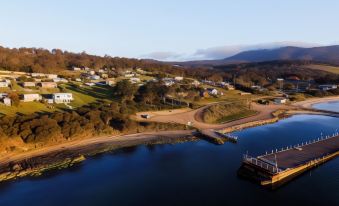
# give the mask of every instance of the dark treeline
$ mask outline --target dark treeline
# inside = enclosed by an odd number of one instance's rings
[[[75,110],[56,112],[48,114],[17,115],[13,117],[6,116],[0,119],[0,138],[6,141],[6,138],[19,137],[26,143],[45,143],[66,140],[75,137],[86,137],[101,134],[126,133],[135,133],[149,130],[184,129],[184,126],[180,126],[175,124],[148,123],[142,122],[138,122],[131,120],[128,116],[135,111],[129,109],[128,105],[114,102],[110,104],[105,104],[103,101],[79,108]]]
[[[114,102],[104,100],[72,110],[67,110],[48,114],[38,113],[27,115],[19,114],[13,117],[5,116],[0,119],[0,138],[9,138],[19,136],[25,143],[43,143],[53,141],[66,140],[78,136],[80,137],[101,134],[124,133],[134,133],[148,130],[183,129],[185,127],[174,124],[148,123],[138,122],[131,120],[129,116],[139,111],[143,111],[153,109],[163,109],[172,106],[163,104],[163,97],[172,90],[158,82],[151,82],[139,87],[127,80],[122,80],[113,88],[114,92]]]
[[[269,85],[273,82],[278,78],[287,78],[291,76],[296,76],[303,80],[312,80],[317,83],[321,84],[326,83],[339,83],[339,75],[319,70],[315,70],[307,68],[307,65],[313,64],[318,62],[304,61],[268,61],[270,62],[248,63],[234,64],[215,66],[212,68],[189,68],[190,72],[187,72],[193,76],[202,79],[207,79],[215,81],[225,80],[231,82],[235,79],[237,84],[244,86],[254,85],[257,84],[262,86]]]
[[[161,62],[150,60],[143,60],[128,58],[113,57],[106,55],[102,57],[100,56],[90,55],[84,52],[80,53],[75,53],[59,50],[61,49],[54,49],[51,51],[39,48],[25,48],[13,49],[0,47],[0,68],[15,71],[32,72],[53,73],[57,73],[60,71],[71,68],[72,66],[85,67],[89,67],[94,69],[109,68],[125,69],[126,68],[142,68],[150,70],[154,69],[163,70],[168,70],[179,73],[183,72],[178,68],[174,68],[170,65],[161,63]]]

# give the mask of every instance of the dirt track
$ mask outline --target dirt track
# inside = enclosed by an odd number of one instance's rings
[[[171,123],[188,124],[186,123],[191,122],[193,126],[199,129],[219,129],[232,126],[249,122],[258,120],[262,120],[272,118],[272,112],[273,112],[279,109],[287,109],[292,107],[284,105],[261,105],[252,103],[252,109],[258,112],[258,114],[245,118],[226,123],[222,124],[211,124],[205,123],[201,121],[201,117],[203,110],[212,105],[205,106],[195,110],[192,110],[180,113],[173,110],[172,113],[168,113],[160,115],[155,114],[150,112],[151,118],[145,119],[140,117],[141,114],[150,114],[146,112],[137,113],[136,116],[137,120],[148,121],[158,122]]]

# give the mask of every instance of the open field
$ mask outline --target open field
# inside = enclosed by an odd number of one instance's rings
[[[339,67],[334,66],[330,66],[324,65],[312,64],[314,65],[308,65],[305,67],[316,70],[320,70],[329,72],[337,74],[339,74]]]

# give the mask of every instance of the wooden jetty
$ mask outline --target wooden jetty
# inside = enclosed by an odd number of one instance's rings
[[[200,130],[199,133],[202,139],[204,139],[215,144],[223,144],[227,141],[235,142],[237,141],[237,137],[233,135],[229,134],[224,134],[220,132],[216,131],[212,129],[206,129],[204,130]]]
[[[316,140],[310,141],[296,145],[287,147],[280,150],[273,150],[269,153],[256,157],[252,157],[248,155],[244,155],[242,165],[238,171],[238,175],[249,178],[258,182],[264,186],[268,186],[272,188],[275,188],[292,179],[302,173],[312,168],[336,157],[339,155],[339,134],[337,133],[332,136],[328,136],[324,138],[319,138]]]

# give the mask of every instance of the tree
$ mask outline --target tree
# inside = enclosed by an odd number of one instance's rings
[[[11,100],[12,105],[15,106],[19,106],[20,102],[20,99],[18,94],[13,92],[8,94],[8,98],[12,99]]]
[[[136,85],[131,83],[130,81],[125,79],[126,80],[119,81],[114,88],[114,94],[118,96],[121,100],[123,102],[125,102],[127,100],[133,100],[135,95],[137,91],[137,87]]]

